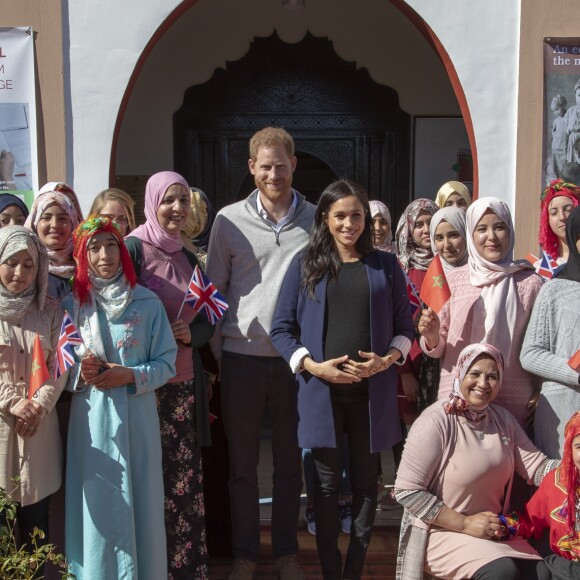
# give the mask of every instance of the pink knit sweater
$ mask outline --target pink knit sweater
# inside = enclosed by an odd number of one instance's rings
[[[438,398],[442,400],[448,398],[452,388],[453,379],[451,371],[462,349],[468,345],[482,340],[485,333],[483,327],[474,328],[474,311],[484,307],[480,297],[482,289],[471,285],[469,278],[469,265],[454,270],[446,276],[453,295],[440,313],[441,326],[439,344],[429,352],[422,337],[420,346],[426,354],[434,358],[441,358],[441,375]],[[518,301],[518,311],[513,341],[509,359],[505,361],[505,368],[502,389],[494,402],[508,409],[521,424],[527,411],[527,404],[534,389],[535,377],[522,368],[519,358],[522,344],[535,299],[542,285],[542,279],[531,270],[520,270],[513,275],[517,283]]]

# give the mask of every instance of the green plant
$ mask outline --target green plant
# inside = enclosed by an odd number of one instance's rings
[[[72,580],[77,577],[68,571],[68,567],[64,555],[56,553],[54,544],[38,545],[39,541],[45,538],[45,533],[41,530],[35,528],[31,537],[19,547],[14,532],[16,521],[16,504],[10,498],[6,490],[0,487],[0,580],[40,580],[44,577],[41,574],[42,566],[47,562],[51,562],[60,568],[59,572],[63,580]],[[19,482],[15,479],[14,484],[18,486]]]

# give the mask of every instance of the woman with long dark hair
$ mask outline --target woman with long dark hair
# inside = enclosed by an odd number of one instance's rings
[[[325,579],[357,579],[361,577],[375,515],[377,499],[378,452],[391,447],[401,436],[396,399],[396,373],[392,364],[404,362],[414,335],[403,274],[394,255],[374,250],[372,246],[372,221],[366,192],[356,184],[342,178],[329,185],[322,194],[316,212],[308,246],[291,264],[282,287],[272,326],[271,337],[276,348],[297,374],[299,423],[298,434],[300,447],[312,449],[316,469],[314,503],[316,522],[316,540]],[[342,460],[343,432],[348,436],[351,482],[353,496],[351,537],[344,569],[337,543],[339,531],[338,504]]]

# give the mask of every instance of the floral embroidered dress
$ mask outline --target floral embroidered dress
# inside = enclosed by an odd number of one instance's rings
[[[154,390],[166,383],[175,373],[176,344],[162,303],[151,291],[137,285],[133,290],[133,299],[116,321],[108,320],[101,308],[97,309],[101,341],[108,361],[133,368],[135,384],[125,387],[100,390],[84,383],[78,376],[80,364],[71,369],[67,387],[73,394],[68,435],[66,497],[66,555],[78,580],[108,580],[115,579],[164,580],[168,577],[164,520],[162,464],[160,430]],[[87,348],[93,350],[94,338],[91,334],[90,323],[74,320]],[[71,295],[64,300],[64,307],[73,315],[76,304]]]

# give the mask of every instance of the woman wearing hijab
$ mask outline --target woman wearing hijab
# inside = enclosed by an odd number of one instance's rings
[[[542,386],[534,423],[534,433],[536,445],[550,457],[558,457],[564,442],[564,423],[571,410],[580,408],[580,387],[578,371],[568,366],[567,362],[580,348],[580,207],[576,207],[568,219],[566,226],[567,244],[569,248],[569,260],[556,277],[546,283],[541,289],[535,302],[522,347],[520,358],[523,368],[541,378]]]
[[[553,580],[580,580],[580,547],[578,540],[580,521],[580,514],[577,506],[580,499],[580,412],[576,412],[567,422],[564,431],[565,435],[562,453],[562,463],[558,468],[547,475],[534,495],[527,504],[524,512],[515,523],[518,535],[526,538],[533,537],[539,538],[544,530],[548,529],[552,554],[544,559]]]
[[[439,255],[444,270],[446,275],[455,268],[463,266],[467,263],[468,257],[466,237],[466,212],[460,208],[454,207],[446,207],[437,211],[432,218],[430,226],[430,235],[431,245],[433,252]]]
[[[372,200],[369,203],[373,225],[373,245],[375,249],[387,252],[393,252],[392,244],[393,238],[391,214],[388,208],[382,201]]]
[[[442,185],[437,194],[435,202],[440,209],[453,206],[465,210],[468,208],[471,203],[471,197],[468,188],[463,183],[456,181],[449,181]]]
[[[564,264],[568,259],[570,248],[567,241],[566,232],[566,223],[571,212],[580,202],[580,188],[571,183],[567,183],[560,179],[555,179],[545,189],[542,196],[540,220],[539,244],[546,253],[559,264]]]
[[[399,221],[396,233],[396,240],[399,260],[408,277],[419,293],[428,268],[434,256],[431,245],[430,232],[430,224],[433,216],[438,209],[435,203],[427,199],[421,198],[414,201],[406,208]],[[416,416],[421,395],[421,391],[431,392],[437,389],[438,373],[437,365],[423,354],[418,342],[414,340],[409,355],[404,364],[397,368],[399,374],[398,399],[401,418],[403,425],[412,423]],[[402,442],[394,448],[395,462],[397,466],[402,452]],[[420,406],[426,406],[424,400]]]
[[[211,230],[216,216],[216,212],[207,195],[207,194],[198,188],[192,188],[192,192],[194,196],[195,202],[199,208],[200,215],[203,216],[201,231],[191,241],[196,247],[206,252],[207,252]]]
[[[27,206],[25,204],[18,196],[6,193],[7,194],[0,194],[0,228],[10,225],[24,225],[26,218],[29,213]]]
[[[28,543],[35,526],[48,534],[48,510],[50,496],[58,490],[61,484],[62,455],[57,416],[53,410],[65,381],[52,381],[52,368],[62,320],[62,311],[57,301],[47,296],[48,259],[45,248],[36,235],[21,226],[8,226],[0,230],[0,458],[0,485],[18,505],[16,518],[19,524],[22,543]],[[33,363],[33,346],[36,336],[40,337],[42,351],[50,376],[31,399],[27,398]],[[19,485],[12,482],[15,477],[19,478]],[[49,542],[47,538],[38,543]]]
[[[136,284],[136,275],[119,230],[109,218],[92,216],[77,227],[74,234],[75,245],[74,254],[78,266],[73,285],[73,295],[66,298],[63,305],[71,315],[84,344],[75,348],[75,358],[80,362],[70,372],[67,387],[73,393],[68,434],[66,494],[66,557],[77,580],[108,580],[114,578],[134,578],[156,580],[167,577],[160,431],[154,390],[165,384],[175,373],[176,344],[163,305],[152,292]]]
[[[395,497],[405,508],[401,529],[396,579],[401,580],[422,580],[424,571],[438,578],[450,580],[470,579],[479,580],[517,580],[548,579],[543,562],[535,550],[522,537],[506,542],[489,540],[503,539],[498,514],[509,513],[510,499],[515,473],[538,485],[557,464],[535,448],[515,419],[508,411],[494,403],[505,379],[503,355],[493,346],[484,343],[469,345],[461,351],[452,372],[453,390],[447,402],[436,402],[423,412],[410,430],[395,484]]]
[[[533,270],[527,260],[513,261],[515,237],[510,211],[505,203],[493,197],[485,197],[477,200],[467,209],[466,219],[467,229],[468,265],[453,269],[446,277],[453,293],[438,315],[430,309],[424,310],[417,328],[422,336],[421,346],[430,357],[441,358],[441,374],[438,399],[446,400],[451,390],[453,381],[452,366],[465,345],[480,342],[492,344],[502,352],[506,361],[506,389],[502,390],[496,402],[504,406],[524,425],[533,414],[538,395],[534,377],[523,369],[519,361],[519,354],[534,302],[542,284],[542,280]]]
[[[140,283],[157,294],[164,306],[177,344],[176,374],[165,387],[157,392],[158,407],[161,429],[165,494],[165,516],[168,557],[168,580],[207,578],[202,466],[200,445],[209,443],[209,413],[207,397],[207,384],[197,349],[207,343],[214,329],[203,315],[197,316],[188,305],[180,308],[197,262],[195,256],[184,250],[180,233],[190,209],[190,191],[187,182],[177,173],[168,171],[155,174],[147,182],[145,196],[145,223],[134,230],[126,240]]]
[[[25,223],[25,227],[36,233],[47,249],[49,260],[49,272],[48,291],[49,295],[60,300],[70,293],[70,279],[75,273],[75,263],[73,257],[73,244],[72,233],[82,218],[79,205],[73,190],[64,184],[52,182],[45,185],[40,191],[32,206],[30,213]]]

